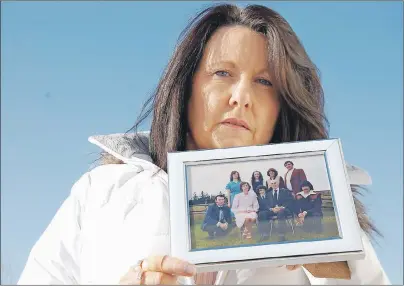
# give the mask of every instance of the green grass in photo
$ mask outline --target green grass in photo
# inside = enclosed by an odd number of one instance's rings
[[[265,241],[259,242],[260,236],[256,225],[253,226],[252,239],[241,239],[240,228],[234,227],[232,230],[227,236],[217,238],[210,240],[207,232],[202,231],[201,227],[205,214],[206,206],[193,206],[191,209],[191,245],[193,250],[199,249],[232,247],[245,245],[258,244],[264,244],[275,243],[280,240],[276,231],[276,221],[274,222],[274,226],[271,237]],[[286,240],[289,241],[314,240],[321,239],[334,238],[339,236],[338,232],[338,228],[334,212],[332,209],[326,208],[328,209],[323,210],[324,216],[322,221],[323,227],[323,231],[321,234],[311,233],[304,233],[299,226],[295,226],[295,233],[293,234],[291,228],[289,233],[286,234]]]

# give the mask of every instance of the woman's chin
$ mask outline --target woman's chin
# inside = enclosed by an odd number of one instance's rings
[[[256,144],[250,140],[245,140],[248,138],[229,138],[227,139],[223,139],[219,141],[215,142],[214,141],[215,148],[228,148],[239,147],[252,146]]]

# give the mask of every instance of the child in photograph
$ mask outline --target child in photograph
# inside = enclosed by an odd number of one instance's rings
[[[230,209],[225,203],[225,195],[217,195],[215,198],[215,203],[209,206],[206,213],[202,226],[202,230],[208,232],[210,240],[216,237],[222,237],[227,235],[231,230],[231,216]]]
[[[231,208],[235,197],[237,194],[241,193],[240,185],[241,181],[241,179],[238,171],[232,171],[230,175],[230,182],[225,186],[227,197],[229,198],[228,201],[228,207]]]
[[[257,189],[259,193],[257,197],[259,206],[258,215],[258,230],[261,236],[261,240],[265,240],[265,239],[269,238],[269,233],[270,231],[269,226],[269,222],[270,218],[274,216],[276,214],[270,210],[271,206],[271,201],[270,196],[267,192],[267,188],[262,185],[257,187]]]
[[[297,220],[297,224],[302,225],[304,232],[311,233],[322,233],[322,219],[323,215],[322,208],[322,203],[321,194],[315,192],[312,185],[309,181],[305,181],[301,184],[300,189],[301,191],[296,194],[296,200]]]
[[[278,175],[278,171],[277,170],[273,168],[269,168],[267,172],[267,176],[269,177],[266,182],[266,187],[268,188],[272,187],[270,185],[270,181],[272,180],[276,180],[278,183],[280,188],[282,189],[286,188],[285,182],[284,181],[282,177],[283,176]]]
[[[250,184],[247,182],[242,182],[240,186],[242,191],[242,193],[237,194],[234,199],[232,208],[232,212],[235,214],[236,222],[237,227],[243,228],[243,237],[248,239],[252,239],[252,224],[256,221],[257,217],[257,212],[259,208],[258,199],[257,201],[257,196],[254,196],[249,193],[251,188]]]
[[[263,184],[263,177],[262,173],[258,171],[254,171],[251,178],[251,183],[252,189],[258,196],[258,186],[262,186]]]

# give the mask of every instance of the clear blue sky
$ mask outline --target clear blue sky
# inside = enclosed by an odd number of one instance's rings
[[[193,15],[208,2],[83,2],[2,2],[1,69],[1,254],[9,282],[15,282],[18,278],[31,248],[68,194],[72,185],[96,157],[97,149],[87,142],[87,137],[93,134],[124,132],[131,127],[146,97],[154,88],[175,46],[179,33]],[[403,284],[403,130],[403,49],[402,2],[352,2],[270,3],[260,2],[277,10],[290,22],[321,72],[326,98],[326,109],[331,125],[331,136],[342,138],[346,160],[365,169],[372,175],[374,183],[364,200],[373,219],[384,235],[383,239],[377,239],[376,251],[392,283]]]

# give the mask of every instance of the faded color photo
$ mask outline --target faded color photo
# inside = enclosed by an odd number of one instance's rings
[[[186,184],[189,206],[189,217],[192,250],[232,247],[260,244],[282,243],[331,239],[339,238],[338,220],[334,209],[333,198],[324,156],[320,154],[291,156],[271,156],[260,158],[253,158],[218,160],[186,166]]]

